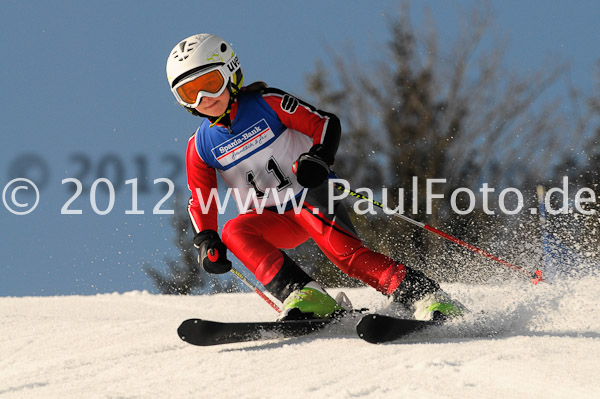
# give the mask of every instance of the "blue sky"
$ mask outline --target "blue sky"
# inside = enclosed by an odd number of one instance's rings
[[[0,44],[2,51],[1,101],[0,190],[14,177],[28,177],[40,184],[40,203],[30,215],[14,216],[0,202],[0,274],[0,296],[88,294],[139,289],[155,290],[143,270],[144,261],[159,265],[165,257],[177,257],[168,215],[152,215],[152,208],[164,195],[162,184],[152,185],[155,178],[171,177],[180,191],[186,193],[183,164],[186,141],[201,120],[188,115],[176,103],[169,90],[164,71],[167,54],[178,41],[194,33],[212,32],[232,43],[241,60],[246,83],[260,79],[305,98],[305,77],[312,71],[317,60],[328,62],[330,49],[353,48],[360,62],[366,66],[379,57],[389,37],[388,22],[399,11],[398,1],[324,1],[278,2],[273,1],[183,2],[102,1],[92,2],[63,1],[5,1],[0,4]],[[598,54],[600,5],[593,1],[494,1],[490,3],[495,18],[491,32],[507,41],[507,63],[513,71],[530,71],[544,66],[546,59],[563,59],[571,64],[568,77],[579,90],[591,91]],[[458,33],[460,17],[474,1],[437,1],[412,2],[412,17],[417,26],[423,19],[425,7],[430,7],[444,43],[451,43]],[[90,186],[97,177],[109,177],[117,189],[113,211],[103,217],[95,213],[90,202]],[[67,177],[80,177],[85,191],[72,202],[69,209],[81,209],[82,215],[61,215],[61,209],[72,196],[71,186],[60,182]],[[140,188],[138,208],[145,210],[145,215],[125,215],[132,203],[131,186],[123,182],[139,176],[147,176],[146,186]],[[98,188],[97,208],[106,209],[108,196]],[[170,200],[162,208],[173,208]],[[118,160],[117,169],[109,161]]]

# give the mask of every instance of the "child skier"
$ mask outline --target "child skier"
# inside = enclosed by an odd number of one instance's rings
[[[188,142],[186,160],[188,186],[192,193],[188,208],[195,234],[194,245],[198,250],[200,266],[208,273],[227,273],[232,267],[227,257],[227,248],[250,270],[269,292],[283,303],[280,319],[329,317],[341,307],[322,287],[281,250],[294,248],[311,238],[331,261],[345,273],[364,282],[414,312],[415,318],[423,320],[460,314],[460,308],[442,291],[437,283],[418,271],[365,247],[357,235],[341,201],[328,210],[328,180],[341,135],[340,120],[334,115],[320,110],[279,89],[271,88],[259,81],[244,88],[242,70],[238,57],[227,42],[213,34],[199,34],[184,39],[171,50],[166,67],[168,82],[176,100],[191,113],[206,118]],[[217,207],[211,203],[206,207],[206,203],[217,187],[217,171],[229,188],[236,188],[241,199],[251,194],[264,201],[265,209],[249,209],[226,223],[218,235]],[[305,194],[300,213],[291,208],[291,201],[284,193],[291,193],[298,198]],[[288,204],[285,211],[280,206],[287,198]]]

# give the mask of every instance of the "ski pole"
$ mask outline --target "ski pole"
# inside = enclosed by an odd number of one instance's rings
[[[242,281],[245,285],[251,289],[257,294],[275,310],[279,313],[281,311],[279,307],[269,298],[268,298],[264,292],[263,292],[251,282],[242,274],[239,271],[232,267],[230,271]]]
[[[385,212],[446,239],[456,244],[466,248],[487,258],[495,261],[532,279],[533,284],[536,285],[540,282],[546,282],[542,277],[542,271],[538,268],[533,274],[522,268],[485,251],[461,240],[453,236],[426,224],[410,218],[389,208],[377,201],[356,192],[348,188],[344,185],[334,181],[334,187],[339,190],[359,199],[368,201],[385,211]]]

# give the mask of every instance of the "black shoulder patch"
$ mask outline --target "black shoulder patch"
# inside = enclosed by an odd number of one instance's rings
[[[288,94],[285,94],[282,99],[281,104],[281,108],[286,112],[292,114],[295,112],[298,107],[299,103],[298,99]]]

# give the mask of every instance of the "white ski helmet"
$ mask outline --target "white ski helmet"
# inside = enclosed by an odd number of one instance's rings
[[[216,97],[222,94],[225,89],[229,90],[232,97],[236,96],[242,86],[243,76],[240,63],[236,54],[228,43],[216,35],[203,33],[191,36],[178,43],[172,50],[167,61],[166,68],[167,77],[171,90],[179,103],[193,113],[204,96]]]

